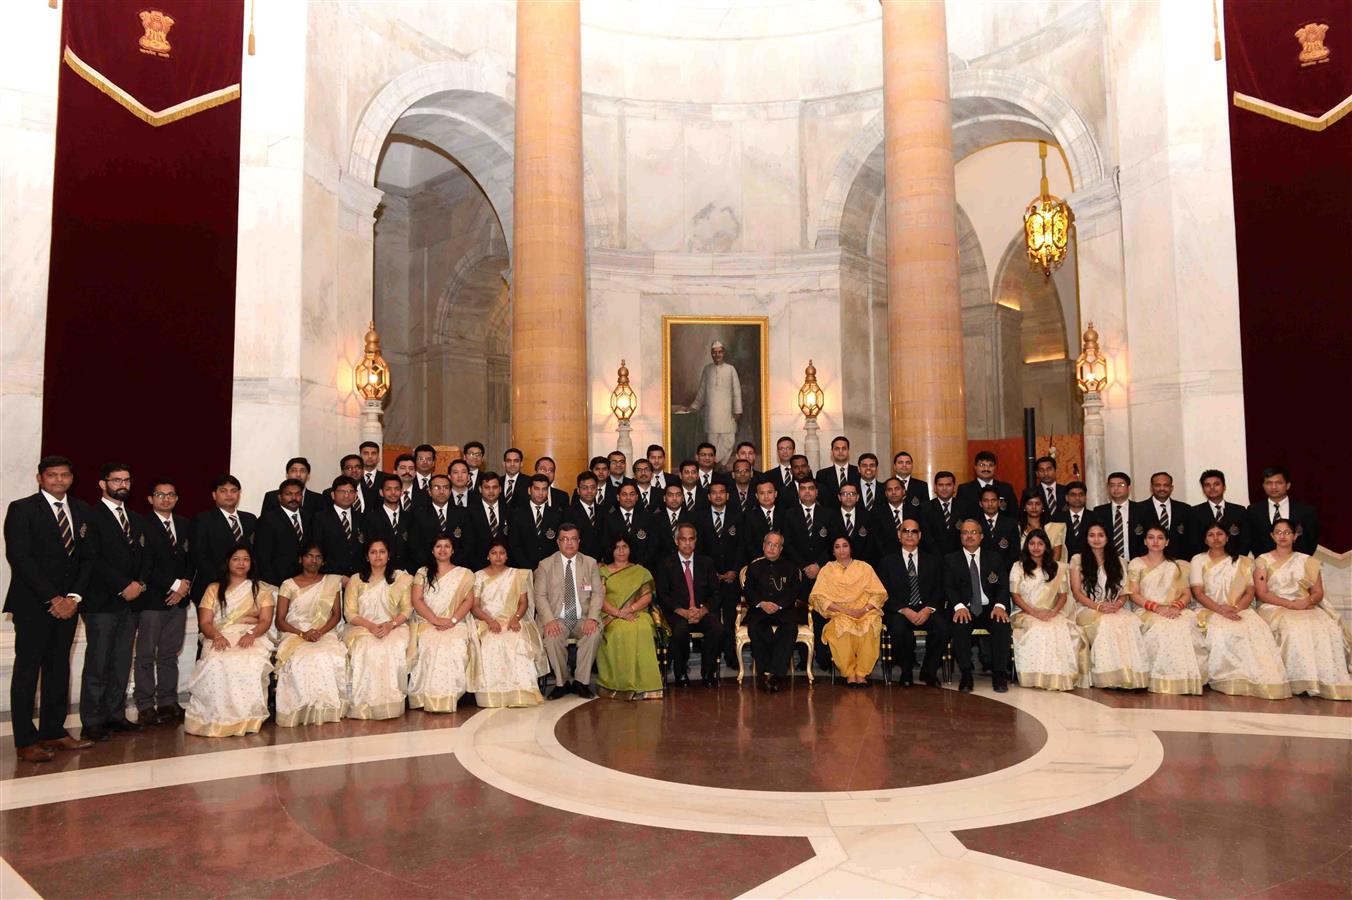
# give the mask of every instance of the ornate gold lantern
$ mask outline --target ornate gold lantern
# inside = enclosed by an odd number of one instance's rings
[[[1101,393],[1109,384],[1108,361],[1100,352],[1098,334],[1091,321],[1082,338],[1082,350],[1076,361],[1076,374],[1078,387],[1082,393]]]
[[[815,420],[824,407],[824,392],[817,382],[816,377],[816,369],[810,359],[805,371],[805,380],[798,393],[798,404],[803,415],[810,420]]]
[[[355,381],[354,386],[360,395],[367,401],[380,401],[390,389],[390,371],[388,365],[382,357],[380,347],[380,338],[372,321],[365,336],[365,349],[363,358],[354,369]]]
[[[610,409],[620,423],[628,423],[637,410],[637,397],[630,384],[629,375],[625,360],[622,359],[617,374],[617,383],[610,396]]]
[[[1041,167],[1040,195],[1029,203],[1024,215],[1024,228],[1027,253],[1031,268],[1040,269],[1047,278],[1064,263],[1069,239],[1074,223],[1073,213],[1067,203],[1050,194],[1046,169],[1047,146],[1045,142],[1038,142]]]

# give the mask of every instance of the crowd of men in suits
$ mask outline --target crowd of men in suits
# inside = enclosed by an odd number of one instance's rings
[[[633,465],[620,451],[597,457],[563,489],[556,485],[554,460],[540,456],[527,475],[521,449],[504,452],[501,473],[487,469],[483,444],[471,441],[445,472],[437,472],[435,448],[423,444],[396,460],[393,473],[380,470],[382,447],[370,441],[340,460],[340,474],[321,493],[310,489],[308,460],[290,459],[279,487],[265,494],[259,516],[240,510],[242,485],[228,473],[212,484],[213,507],[190,520],[175,512],[181,488],[169,477],[142,483],[152,513],[142,516],[129,509],[133,472],[128,463],[108,462],[99,473],[100,502],[88,505],[68,494],[75,474],[69,460],[55,455],[39,461],[37,493],[10,504],[3,527],[12,575],[4,609],[14,617],[17,652],[10,696],[16,746],[34,756],[73,749],[161,718],[179,718],[177,657],[183,646],[186,615],[239,543],[252,545],[260,580],[276,586],[299,572],[298,551],[306,540],[319,541],[326,571],[348,577],[360,569],[367,543],[380,538],[390,550],[390,567],[412,572],[431,563],[431,547],[439,536],[451,537],[456,565],[482,569],[490,541],[507,538],[512,566],[533,570],[554,552],[564,523],[577,527],[582,553],[599,560],[618,535],[628,539],[632,560],[649,568],[657,580],[679,577],[678,538],[693,531],[695,554],[713,574],[698,600],[729,664],[743,567],[766,555],[767,535],[779,536],[773,562],[795,567],[798,615],[837,537],[848,539],[854,556],[875,566],[890,592],[885,614],[903,684],[911,682],[916,630],[928,631],[927,647],[952,640],[966,690],[971,688],[970,633],[976,627],[1007,635],[1009,562],[1020,546],[1021,500],[1010,483],[997,479],[995,454],[977,453],[974,479],[960,484],[953,472],[937,472],[932,486],[914,475],[912,454],[897,451],[886,473],[873,452],[852,459],[849,439],[839,435],[830,444],[830,464],[814,472],[789,436],[777,440],[775,464],[761,470],[753,443],[738,445],[731,469],[719,468],[712,443],[669,470],[664,447],[653,445]],[[1191,507],[1173,499],[1169,473],[1152,474],[1149,500],[1131,501],[1131,476],[1117,471],[1106,480],[1110,502],[1089,509],[1084,482],[1058,483],[1055,459],[1045,456],[1036,462],[1037,481],[1024,492],[1044,498],[1044,520],[1066,524],[1065,559],[1081,551],[1090,522],[1103,522],[1122,558],[1142,555],[1145,527],[1160,523],[1170,534],[1172,555],[1183,559],[1200,550],[1206,525],[1220,520],[1240,553],[1271,550],[1270,524],[1276,516],[1291,519],[1298,532],[1296,550],[1313,553],[1319,529],[1313,508],[1289,498],[1290,474],[1277,466],[1263,472],[1265,499],[1246,508],[1225,499],[1225,475],[1210,469],[1199,478],[1206,501]],[[84,739],[71,738],[64,729],[76,611],[84,620],[87,644],[79,700]],[[134,659],[137,722],[129,721],[124,704]],[[998,684],[1009,642],[995,639],[994,670]],[[818,662],[829,668],[830,657],[814,614]],[[921,677],[934,684],[936,662],[927,649]],[[43,685],[38,728],[31,721],[38,679]]]

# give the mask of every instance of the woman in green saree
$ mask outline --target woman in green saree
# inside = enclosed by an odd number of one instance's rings
[[[624,700],[661,699],[663,692],[663,681],[657,660],[655,630],[658,625],[652,614],[653,578],[644,567],[630,562],[631,546],[622,534],[611,542],[608,555],[611,561],[599,568],[605,591],[602,607],[605,622],[603,643],[598,654],[596,685],[598,696]]]

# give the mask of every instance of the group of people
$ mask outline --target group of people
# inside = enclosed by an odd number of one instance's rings
[[[660,445],[631,465],[622,452],[594,458],[567,492],[555,485],[555,461],[541,456],[527,476],[521,450],[507,449],[500,474],[486,469],[484,446],[472,441],[445,472],[437,472],[435,448],[423,444],[382,472],[380,446],[364,442],[322,493],[309,489],[309,461],[294,458],[256,516],[240,509],[241,484],[221,475],[212,487],[212,508],[190,520],[175,512],[179,489],[169,478],[148,483],[148,516],[129,510],[133,476],[129,465],[109,462],[99,473],[100,502],[90,505],[68,495],[75,475],[68,459],[47,456],[38,464],[38,493],[10,504],[5,523],[6,551],[13,574],[5,606],[16,625],[16,661],[10,696],[20,757],[35,762],[162,721],[182,721],[189,734],[220,736],[255,732],[272,713],[280,726],[398,716],[408,707],[446,713],[469,692],[482,707],[542,703],[541,677],[553,671],[552,696],[662,697],[658,651],[666,647],[678,687],[687,684],[691,639],[701,639],[701,680],[717,685],[720,661],[736,667],[736,631],[745,628],[761,687],[774,692],[789,672],[802,627],[811,622],[810,656],[865,688],[886,628],[903,686],[913,682],[917,634],[926,637],[920,679],[937,687],[939,663],[951,645],[964,691],[973,689],[973,634],[987,633],[994,688],[1007,689],[1011,649],[1019,683],[1054,690],[1090,685],[1196,693],[1203,688],[1275,698],[1301,692],[1352,699],[1346,631],[1323,599],[1314,510],[1289,498],[1290,476],[1277,467],[1264,473],[1265,501],[1246,508],[1224,500],[1225,476],[1211,469],[1200,478],[1207,501],[1192,508],[1174,500],[1168,473],[1151,476],[1151,499],[1134,502],[1125,472],[1108,477],[1109,502],[1090,510],[1083,482],[1058,483],[1054,458],[1037,460],[1037,482],[1020,497],[995,475],[995,455],[978,453],[971,482],[938,471],[932,487],[915,475],[912,455],[899,451],[886,474],[872,452],[852,460],[847,438],[831,441],[831,464],[815,472],[788,436],[777,441],[775,466],[758,469],[756,447],[743,442],[726,470],[708,442],[669,472]],[[86,624],[78,739],[64,731],[75,612]],[[178,665],[189,607],[195,607],[202,648],[180,708]],[[31,717],[39,678],[43,695],[36,729]],[[125,706],[134,665],[135,721]]]

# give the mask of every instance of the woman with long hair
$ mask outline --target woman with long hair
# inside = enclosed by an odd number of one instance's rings
[[[1035,528],[1026,535],[1020,559],[1013,565],[1010,575],[1011,598],[1018,611],[1012,622],[1015,665],[1020,686],[1053,690],[1066,690],[1089,686],[1088,665],[1084,642],[1079,629],[1064,613],[1067,602],[1066,569],[1054,560],[1049,538],[1041,528]],[[1031,494],[1029,499],[1040,502],[1040,497]]]
[[[319,544],[311,539],[301,550],[299,558],[301,572],[283,582],[278,592],[276,623],[281,637],[276,656],[277,683],[276,702],[276,722],[280,727],[337,722],[341,719],[348,696],[347,650],[336,631],[341,615],[342,577],[335,574],[321,574],[325,556]]]
[[[473,572],[452,562],[455,548],[450,535],[440,535],[434,541],[431,548],[432,564],[419,570],[414,577],[411,598],[415,619],[413,627],[417,654],[410,676],[409,707],[430,712],[453,712],[469,687],[472,662],[471,619]]]
[[[349,651],[350,696],[345,716],[362,719],[388,719],[403,715],[406,700],[408,667],[414,650],[407,622],[412,614],[410,596],[413,578],[405,572],[393,569],[389,564],[389,549],[383,540],[376,538],[369,543],[361,570],[350,578],[344,592],[344,616],[347,622],[344,639]]]
[[[1125,607],[1131,595],[1127,589],[1125,567],[1110,539],[1106,526],[1094,521],[1086,530],[1086,551],[1072,557],[1070,564],[1070,587],[1077,609],[1075,619],[1089,645],[1090,675],[1093,688],[1141,689],[1149,686],[1149,668],[1140,620]]]
[[[472,615],[477,619],[478,669],[473,687],[476,703],[482,707],[519,707],[539,705],[543,700],[538,688],[538,678],[547,673],[550,669],[534,614],[532,571],[508,567],[508,545],[504,538],[494,538],[487,547],[488,565],[474,575]]]
[[[1141,620],[1149,669],[1148,691],[1173,694],[1202,694],[1207,668],[1206,648],[1194,611],[1190,606],[1186,569],[1169,555],[1169,534],[1157,524],[1147,527],[1144,537],[1147,553],[1132,560],[1128,567],[1128,588]]]
[[[604,618],[604,638],[597,657],[596,687],[599,696],[625,700],[662,699],[663,681],[657,659],[656,640],[657,623],[652,614],[654,582],[651,574],[646,568],[631,561],[632,548],[626,536],[620,535],[611,541],[607,553],[608,562],[600,566],[600,575],[604,591],[602,610]]]
[[[1044,533],[1050,550],[1050,557],[1058,562],[1062,559],[1067,528],[1064,523],[1051,521],[1046,515],[1045,502],[1041,493],[1034,490],[1025,492],[1017,519],[1020,538],[1020,550],[1022,550],[1032,532],[1040,530]]]

